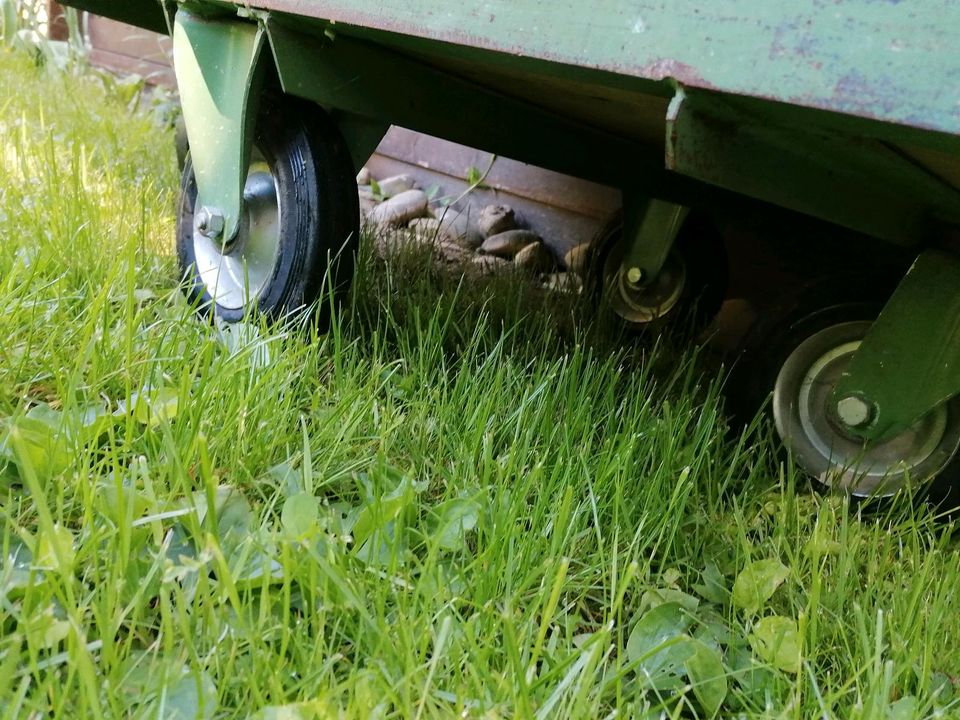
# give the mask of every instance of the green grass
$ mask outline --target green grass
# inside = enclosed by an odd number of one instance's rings
[[[779,467],[763,428],[738,438],[724,424],[718,386],[702,376],[700,359],[645,342],[624,348],[575,301],[538,296],[511,279],[460,285],[407,256],[385,265],[364,254],[353,297],[330,334],[247,325],[230,330],[197,321],[179,293],[171,250],[177,180],[170,133],[89,78],[51,76],[14,53],[0,52],[0,620],[0,715],[6,718],[167,717],[267,718],[632,717],[910,718],[959,716],[955,687],[960,670],[960,559],[949,530],[906,504],[860,519],[842,498],[816,498],[790,470]]]

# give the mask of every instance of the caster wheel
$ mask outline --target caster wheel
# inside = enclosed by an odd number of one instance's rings
[[[840,419],[837,407],[831,402],[832,392],[883,303],[845,301],[812,310],[807,302],[796,303],[787,314],[772,314],[759,322],[729,379],[727,391],[738,396],[731,399],[735,414],[748,421],[767,403],[778,436],[785,450],[820,489],[841,491],[858,498],[886,498],[908,489],[938,502],[949,495],[959,464],[956,459],[960,443],[960,400],[954,400],[929,413],[904,432],[883,442],[868,442],[853,434]],[[813,292],[807,298],[824,298],[830,295]]]
[[[881,442],[866,442],[847,430],[830,401],[832,392],[872,323],[866,321],[830,324],[813,333],[789,352],[777,373],[771,403],[777,433],[800,467],[821,485],[842,490],[858,497],[877,497],[893,495],[913,484],[917,486],[938,476],[954,458],[960,445],[960,401],[955,400],[930,412],[901,434]]]
[[[345,142],[333,122],[317,107],[291,98],[270,96],[262,102],[244,192],[243,214],[236,238],[225,243],[222,238],[212,239],[198,229],[204,211],[196,212],[197,186],[189,158],[184,166],[177,229],[177,254],[189,299],[204,313],[233,323],[256,311],[276,321],[316,304],[321,324],[328,322],[326,296],[329,287],[338,299],[350,284],[359,233],[359,211],[352,165]]]
[[[587,280],[598,299],[603,299],[612,311],[631,328],[658,327],[678,321],[692,320],[692,327],[698,330],[706,326],[719,310],[727,289],[727,259],[722,237],[706,217],[691,215],[681,229],[660,274],[652,283],[642,285],[631,282],[621,265],[625,249],[622,241],[623,215],[619,213],[608,222],[591,245],[593,250],[587,265],[590,276]]]

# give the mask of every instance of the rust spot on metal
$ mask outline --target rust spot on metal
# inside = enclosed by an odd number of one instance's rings
[[[706,81],[697,68],[674,59],[664,58],[633,70],[642,76],[654,80],[663,80],[672,79],[682,84],[695,86],[708,89],[712,86]]]

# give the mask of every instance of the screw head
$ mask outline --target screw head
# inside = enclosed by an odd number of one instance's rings
[[[208,238],[213,239],[220,237],[224,233],[225,221],[222,212],[216,208],[204,206],[197,211],[195,218],[195,227],[198,232]]]
[[[837,405],[837,412],[838,416],[843,423],[850,427],[861,427],[869,422],[873,416],[873,409],[872,405],[860,397],[854,396],[848,396],[841,399]]]
[[[639,267],[632,267],[627,270],[626,276],[628,283],[635,285],[639,284],[643,281],[644,275],[644,271]]]

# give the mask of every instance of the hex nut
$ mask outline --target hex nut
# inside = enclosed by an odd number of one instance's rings
[[[195,226],[196,230],[206,237],[213,239],[222,236],[225,225],[225,221],[222,213],[219,209],[203,206],[197,213],[195,219]]]

